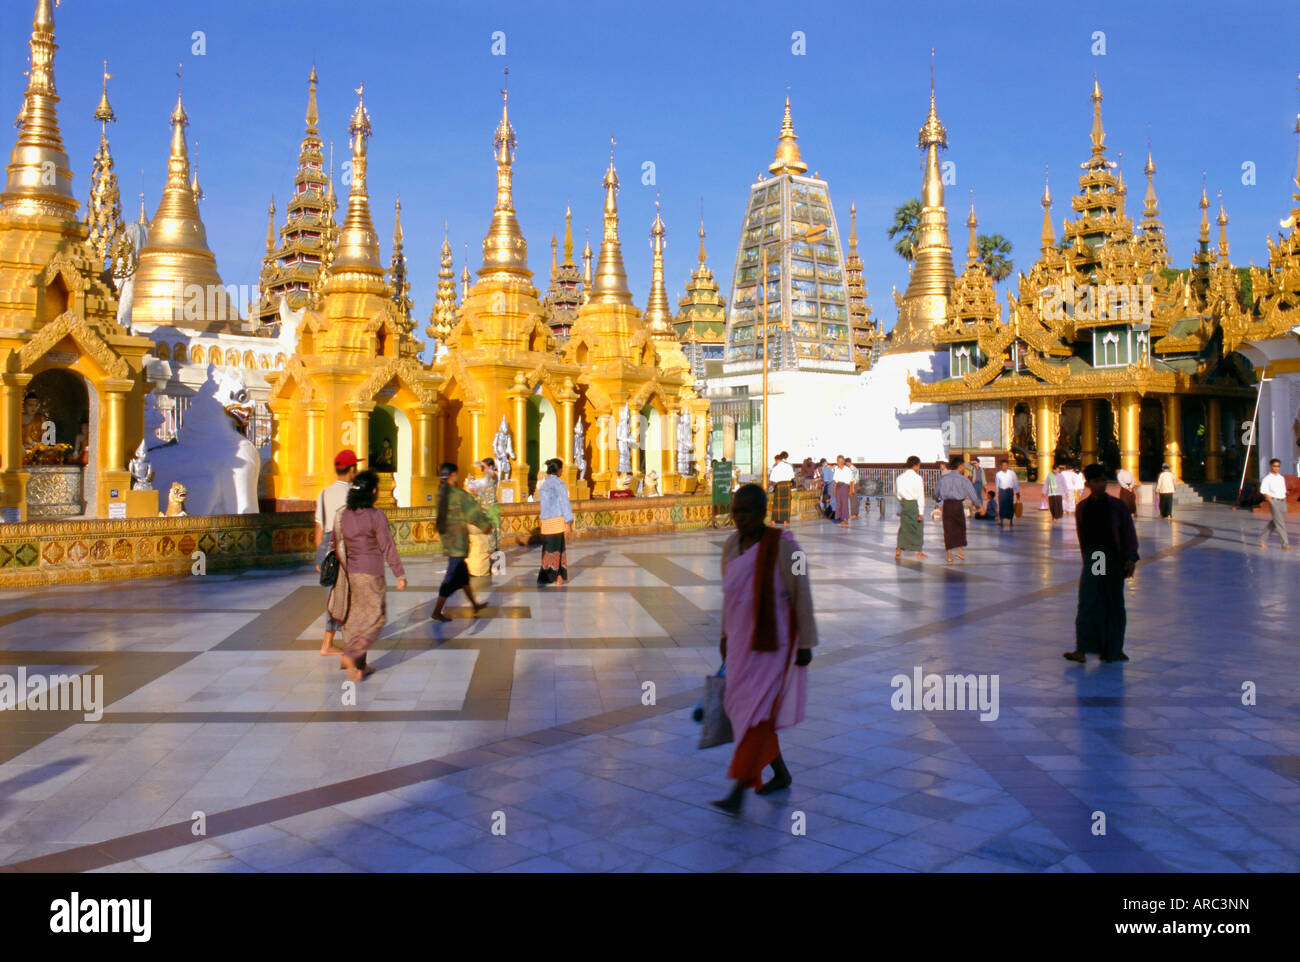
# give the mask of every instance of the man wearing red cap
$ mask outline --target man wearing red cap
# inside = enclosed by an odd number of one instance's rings
[[[322,491],[316,502],[315,511],[315,529],[316,567],[318,572],[322,563],[332,546],[335,515],[345,506],[349,487],[357,472],[360,460],[353,449],[342,449],[335,457],[333,465],[338,479]],[[340,625],[326,611],[326,625],[320,654],[324,656],[342,653],[333,647],[334,636]]]

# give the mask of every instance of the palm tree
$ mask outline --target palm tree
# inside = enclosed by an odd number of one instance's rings
[[[915,249],[918,239],[921,205],[919,199],[914,198],[907,201],[896,209],[894,222],[888,231],[888,238],[896,240],[894,247],[896,253],[910,264],[915,259]]]
[[[977,247],[979,256],[990,276],[996,283],[1010,276],[1013,270],[1013,264],[1009,256],[1012,251],[1012,244],[999,234],[987,235],[982,234],[977,236]]]

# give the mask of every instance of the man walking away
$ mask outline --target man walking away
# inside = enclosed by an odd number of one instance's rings
[[[1008,460],[1004,458],[999,462],[1000,469],[995,476],[995,484],[997,489],[998,505],[998,519],[999,529],[1003,526],[1004,520],[1009,522],[1011,527],[1014,527],[1015,503],[1021,501],[1021,496],[1018,479],[1015,471],[1010,468]]]
[[[1135,479],[1132,472],[1121,466],[1117,472],[1117,482],[1119,486],[1119,496],[1128,508],[1131,515],[1135,515],[1137,510]]]
[[[315,568],[318,572],[324,559],[333,546],[334,517],[345,505],[351,483],[357,475],[359,460],[353,449],[342,449],[335,457],[334,464],[337,480],[325,488],[316,500],[315,511],[314,543],[316,548]],[[335,634],[342,625],[329,614],[327,605],[326,616],[326,625],[320,652],[322,656],[342,653],[333,647]]]
[[[1130,659],[1123,651],[1126,618],[1123,581],[1133,576],[1139,556],[1137,535],[1132,517],[1121,500],[1107,493],[1104,467],[1097,462],[1085,468],[1085,482],[1089,495],[1079,503],[1075,518],[1082,560],[1076,619],[1076,646],[1074,651],[1064,653],[1064,658],[1080,663],[1085,662],[1087,653],[1099,654],[1103,662],[1126,661]]]
[[[1259,492],[1266,500],[1271,513],[1271,520],[1264,530],[1260,544],[1260,548],[1266,548],[1270,531],[1277,530],[1284,550],[1290,551],[1289,539],[1286,527],[1286,484],[1281,472],[1281,461],[1275,458],[1270,461],[1270,472],[1261,482]]]
[[[966,520],[963,502],[969,501],[974,507],[980,507],[974,498],[974,490],[970,482],[960,469],[963,463],[961,456],[957,455],[949,461],[951,470],[941,476],[936,484],[935,495],[941,506],[942,527],[947,563],[951,564],[954,549],[960,561],[966,560],[962,550],[967,544],[966,531]]]
[[[1158,497],[1160,517],[1168,520],[1172,519],[1173,500],[1176,487],[1176,480],[1170,468],[1170,464],[1162,464],[1162,469],[1157,481],[1156,492]]]

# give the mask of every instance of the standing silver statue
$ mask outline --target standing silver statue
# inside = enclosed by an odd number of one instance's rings
[[[676,465],[677,473],[682,477],[690,477],[692,465],[693,444],[691,422],[691,414],[687,411],[683,411],[678,414],[676,421]]]
[[[584,479],[587,469],[587,463],[585,457],[585,430],[581,415],[579,415],[574,428],[573,439],[573,462],[577,472],[578,480]]]
[[[492,443],[492,448],[501,481],[507,481],[511,480],[512,462],[516,456],[505,416],[503,416]]]
[[[154,472],[146,457],[146,441],[143,437],[133,457],[128,464],[128,470],[132,480],[132,488],[136,490],[142,490],[146,491],[153,490],[152,481]]]
[[[616,435],[618,450],[617,470],[620,475],[630,475],[632,471],[632,457],[631,450],[634,439],[633,435],[630,408],[626,403],[620,418],[617,423],[616,430]]]
[[[702,473],[707,477],[712,477],[713,451],[713,436],[711,419],[705,414],[704,430],[705,428],[705,456],[704,465]]]

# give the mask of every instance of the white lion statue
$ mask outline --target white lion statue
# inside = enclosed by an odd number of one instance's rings
[[[258,513],[257,487],[262,458],[244,431],[254,411],[242,374],[237,371],[223,371],[209,365],[207,378],[185,411],[181,428],[175,441],[149,448],[149,461],[154,467],[154,485],[160,490],[168,490],[178,481],[188,493],[184,507],[189,516]]]

